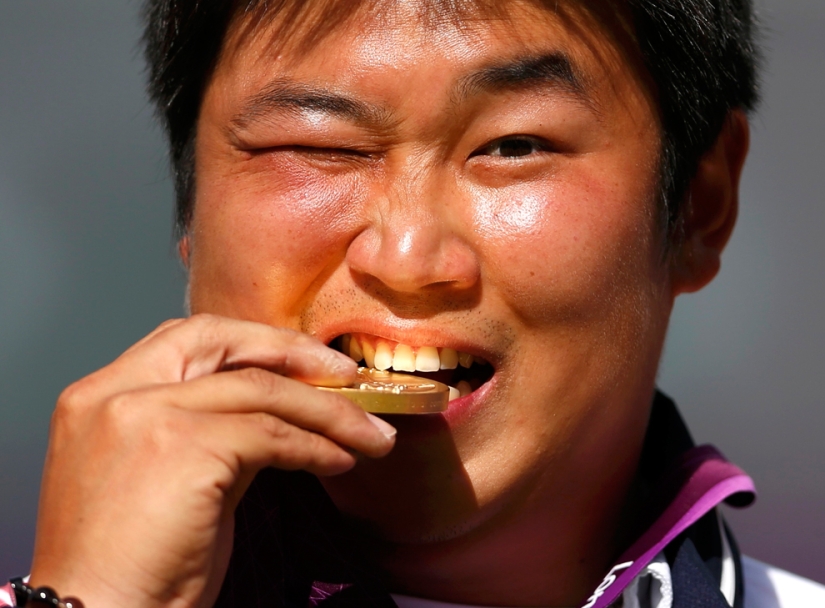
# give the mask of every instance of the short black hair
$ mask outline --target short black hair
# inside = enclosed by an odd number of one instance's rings
[[[663,131],[660,167],[660,195],[663,221],[670,236],[678,233],[685,194],[702,156],[714,143],[732,109],[753,110],[758,98],[756,27],[751,0],[614,0],[617,10],[626,10],[632,20],[636,42],[655,86]],[[185,232],[191,218],[194,193],[194,143],[201,100],[231,24],[238,16],[258,13],[285,14],[287,21],[309,4],[322,4],[327,18],[344,17],[361,3],[354,0],[155,0],[144,1],[144,45],[149,75],[149,93],[168,135],[176,190],[176,224],[179,236]],[[533,0],[549,8],[558,3],[554,0]],[[464,4],[483,4],[482,0],[466,0]],[[486,0],[487,8],[494,8],[497,2]],[[462,3],[448,2],[451,9]]]

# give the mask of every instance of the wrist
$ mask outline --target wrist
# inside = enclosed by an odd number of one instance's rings
[[[70,597],[80,599],[84,608],[132,608],[149,606],[147,602],[140,602],[139,594],[134,592],[134,587],[124,585],[109,572],[102,573],[99,564],[93,565],[78,559],[59,560],[52,556],[39,555],[35,557],[30,577],[27,581],[28,586],[34,589],[44,586],[55,590],[60,597]],[[41,608],[41,604],[33,604],[31,608]],[[124,591],[130,588],[131,594]]]
[[[16,605],[21,608],[84,608],[83,604],[77,597],[61,597],[52,588],[44,586],[38,587],[33,587],[19,578],[10,580],[10,585],[15,598]]]

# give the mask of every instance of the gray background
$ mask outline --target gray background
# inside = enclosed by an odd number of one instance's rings
[[[105,364],[165,318],[181,315],[184,277],[173,253],[171,230],[172,199],[161,135],[144,96],[136,2],[0,0],[0,578],[26,573],[30,561],[39,481],[51,407],[63,386]],[[825,171],[825,3],[821,0],[761,0],[767,53],[763,107],[755,120],[752,153],[744,176],[741,217],[718,279],[702,293],[680,299],[676,309],[659,384],[679,401],[698,441],[715,443],[755,477],[762,495],[751,510],[729,513],[744,552],[825,582],[825,401],[821,385],[825,369],[825,303],[823,175]]]

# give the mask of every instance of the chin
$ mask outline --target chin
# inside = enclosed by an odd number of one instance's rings
[[[472,483],[460,459],[447,423],[442,416],[405,416],[403,421],[398,416],[389,421],[399,428],[395,449],[386,457],[379,460],[362,459],[351,472],[320,480],[338,508],[359,530],[374,539],[396,543],[422,543],[442,541],[464,533],[478,515],[479,509]]]

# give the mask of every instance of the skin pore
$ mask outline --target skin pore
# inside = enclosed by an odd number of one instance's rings
[[[322,480],[337,506],[350,518],[395,591],[448,601],[494,605],[567,606],[579,604],[599,581],[624,541],[621,524],[644,436],[658,361],[674,296],[711,280],[735,215],[736,181],[747,144],[721,149],[701,166],[685,241],[690,260],[664,256],[656,196],[660,132],[655,103],[640,64],[594,17],[563,2],[557,13],[515,1],[506,15],[461,21],[426,19],[418,2],[404,2],[374,13],[360,12],[308,48],[298,43],[273,46],[279,22],[229,37],[204,97],[197,130],[195,215],[181,249],[190,271],[191,312],[205,312],[299,330],[327,343],[349,332],[414,346],[449,347],[485,358],[495,369],[492,380],[440,416],[391,419],[399,434],[393,451],[383,459],[364,459],[348,473]],[[704,199],[731,203],[704,207]]]

